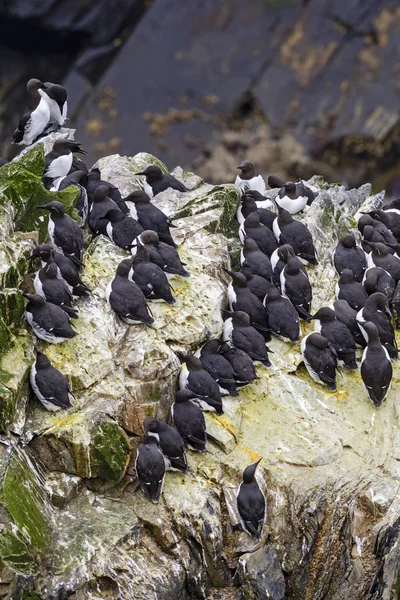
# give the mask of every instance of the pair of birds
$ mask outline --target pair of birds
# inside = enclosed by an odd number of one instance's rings
[[[27,109],[19,122],[18,126],[13,135],[13,142],[16,144],[29,146],[42,136],[56,130],[64,124],[67,118],[67,90],[61,85],[48,82],[44,83],[37,79],[33,78],[28,81],[27,86]]]
[[[171,408],[173,420],[178,430],[152,417],[147,417],[144,421],[144,429],[143,440],[138,448],[135,463],[135,468],[138,481],[145,495],[154,503],[158,503],[162,492],[166,470],[178,470],[186,474],[188,467],[185,452],[185,439],[180,435],[177,423],[181,423],[184,428],[184,435],[187,431],[186,418],[192,421],[192,413],[187,413],[187,408],[191,406],[196,409],[195,405],[183,395],[187,390],[182,390],[177,393],[175,402]],[[249,535],[260,538],[265,521],[266,511],[266,504],[265,497],[255,477],[256,469],[261,459],[244,469],[242,480],[237,491],[237,507],[242,527]],[[185,406],[184,413],[179,421],[179,408]],[[193,437],[191,436],[189,443],[193,444]],[[204,422],[204,418],[200,410],[200,414]],[[201,451],[205,451],[205,444]],[[202,426],[199,429],[201,433]]]
[[[317,191],[313,189],[304,182],[300,180],[296,183],[291,181],[285,182],[277,176],[273,175],[268,178],[268,184],[271,188],[279,190],[274,200],[277,205],[285,209],[291,214],[295,214],[308,209],[317,195]],[[257,203],[257,208],[268,208],[273,204],[270,200],[264,197],[266,190],[265,182],[262,176],[257,173],[253,163],[245,159],[237,168],[242,172],[236,178],[234,184],[244,197],[250,190],[256,193],[253,197]],[[238,213],[238,218],[240,224],[241,222],[241,211],[239,206]]]

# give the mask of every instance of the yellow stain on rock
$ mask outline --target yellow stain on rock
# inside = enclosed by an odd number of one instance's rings
[[[218,416],[214,414],[213,413],[214,418],[221,424],[223,428],[233,435],[235,438],[236,436],[236,430],[232,423],[229,422],[226,418],[222,416]]]
[[[246,446],[243,447],[243,448],[248,454],[253,462],[254,462],[260,459],[261,457],[259,454],[253,451],[249,448]]]

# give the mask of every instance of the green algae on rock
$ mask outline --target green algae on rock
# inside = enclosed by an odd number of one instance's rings
[[[5,531],[4,533],[0,533],[0,555],[4,562],[17,572],[27,575],[37,572],[37,565],[25,542],[19,537],[11,531]]]

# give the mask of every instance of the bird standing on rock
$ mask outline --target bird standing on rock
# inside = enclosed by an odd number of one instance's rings
[[[202,411],[192,400],[198,397],[188,389],[182,389],[177,392],[175,396],[175,401],[171,407],[171,416],[174,424],[189,449],[201,453],[206,451],[206,445],[207,437],[205,419]]]
[[[58,270],[58,276],[72,294],[74,298],[90,295],[90,290],[80,279],[78,270],[73,261],[69,258],[60,252],[56,252],[50,244],[44,244],[37,246],[29,258],[31,260],[40,256],[42,268],[54,260]]]
[[[169,218],[159,209],[155,205],[151,203],[149,196],[143,191],[134,191],[127,197],[123,199],[130,211],[131,216],[138,221],[144,230],[152,230],[157,232],[160,240],[172,246],[177,247],[170,233],[170,229],[175,227]]]
[[[306,321],[310,321],[310,314],[312,299],[312,288],[308,276],[300,266],[300,261],[295,257],[290,258],[280,274],[280,284],[282,295],[290,300],[296,309],[300,317]]]
[[[69,383],[61,372],[51,365],[50,361],[46,355],[36,350],[37,355],[36,362],[32,364],[30,372],[30,383],[33,391],[36,397],[48,411],[57,411],[61,409],[67,409],[71,408],[72,395]]]
[[[74,219],[65,213],[65,209],[63,204],[57,201],[52,201],[45,205],[40,205],[35,208],[50,211],[48,223],[48,233],[54,247],[70,259],[78,268],[82,268],[82,262],[84,247],[83,235],[81,229]]]
[[[181,368],[179,379],[179,385],[180,389],[188,389],[196,395],[196,401],[203,410],[215,410],[217,415],[223,415],[223,408],[220,390],[218,384],[203,367],[200,359],[192,355],[184,356],[185,361]]]
[[[351,269],[344,269],[341,274],[337,284],[336,285],[336,298],[346,300],[353,309],[358,310],[363,307],[368,296],[368,295],[363,285],[356,280]]]
[[[286,210],[293,215],[304,210],[308,203],[308,199],[307,191],[302,182],[295,183],[293,182],[286,182],[281,188],[278,194],[275,198],[275,201],[278,205]]]
[[[178,470],[185,474],[188,468],[185,452],[185,446],[184,441],[178,431],[168,425],[168,424],[153,417],[149,416],[144,419],[143,428],[144,426],[144,435],[152,436],[156,438],[165,461],[166,470]]]
[[[336,319],[334,310],[328,307],[322,307],[312,317],[315,321],[315,330],[328,340],[329,343],[336,352],[339,360],[343,361],[348,370],[356,370],[357,366],[355,353],[356,345],[350,330],[340,321]]]
[[[45,301],[43,297],[37,294],[28,294],[24,293],[23,295],[28,301],[25,310],[25,316],[28,323],[37,337],[52,344],[58,344],[77,335],[71,327],[70,318],[62,308],[54,304]]]
[[[220,346],[219,351],[231,364],[234,370],[235,378],[237,386],[243,386],[251,383],[259,378],[256,373],[256,371],[252,360],[247,353],[235,347],[230,346],[227,342]]]
[[[28,102],[28,110],[20,120],[17,128],[13,134],[13,143],[20,145],[24,145],[29,146],[44,132],[50,119],[50,107],[46,97],[43,95],[44,85],[40,80],[34,78],[29,80],[27,84]]]
[[[306,225],[294,219],[290,213],[278,205],[278,215],[273,224],[273,231],[279,246],[286,244],[291,245],[296,256],[305,264],[318,265],[316,249],[314,245],[312,236]]]
[[[271,256],[278,246],[273,233],[270,229],[261,223],[260,218],[260,214],[257,212],[252,212],[245,220],[240,227],[239,234],[240,240],[243,244],[246,236],[252,238],[257,244],[260,250],[269,257]]]
[[[260,362],[268,368],[271,364],[267,353],[268,349],[265,344],[265,339],[255,328],[250,325],[250,319],[248,314],[242,311],[223,311],[230,317],[224,322],[223,340],[240,349],[248,354],[252,360]]]
[[[108,211],[104,218],[109,221],[106,226],[106,231],[108,236],[115,245],[126,250],[129,250],[136,239],[143,231],[143,228],[133,217],[124,215],[117,207]]]
[[[151,165],[144,170],[135,174],[136,175],[145,175],[144,188],[145,193],[151,198],[157,195],[157,194],[170,188],[182,192],[188,192],[187,188],[178,180],[172,175],[163,173],[159,166]]]
[[[367,265],[365,254],[362,248],[357,245],[355,237],[351,234],[346,234],[341,237],[333,253],[333,262],[336,270],[340,275],[344,269],[351,269],[354,275],[355,280],[359,282],[361,281]]]
[[[101,173],[99,167],[93,167],[88,174],[88,180],[86,186],[87,191],[89,204],[93,202],[95,198],[95,193],[98,187],[102,186],[106,186],[108,189],[107,193],[103,193],[103,198],[107,197],[111,199],[124,214],[128,214],[129,210],[127,206],[123,200],[119,189],[115,186],[109,182],[101,179]]]
[[[151,262],[156,264],[171,277],[174,275],[180,275],[183,277],[190,277],[190,274],[184,268],[184,263],[181,262],[177,250],[173,247],[159,240],[159,235],[155,232],[147,229],[138,236],[138,243],[136,248],[132,248],[132,253],[141,256],[143,246],[147,252]]]
[[[262,459],[259,460],[246,468],[243,473],[243,479],[238,489],[237,496],[237,507],[239,514],[241,523],[243,530],[256,539],[260,539],[265,521],[266,513],[266,503],[264,495],[259,486],[256,480],[255,475],[256,470],[259,463]]]
[[[142,324],[149,325],[155,321],[151,316],[142,291],[134,282],[129,280],[130,265],[123,261],[118,265],[115,278],[107,285],[106,292],[106,297],[109,304],[116,314],[124,321],[129,324]]]
[[[357,320],[364,338],[368,341],[363,325],[366,322],[372,322],[377,328],[380,341],[385,348],[392,359],[398,358],[398,352],[394,329],[391,320],[391,313],[388,300],[384,294],[377,292],[368,297],[363,307],[357,314]]]
[[[247,160],[245,160],[236,168],[240,170],[240,175],[237,175],[234,184],[237,189],[242,192],[245,192],[249,190],[254,190],[258,192],[263,195],[266,190],[265,182],[263,178],[260,174],[257,174],[253,163]]]
[[[377,327],[371,322],[364,322],[362,327],[367,339],[367,346],[363,354],[361,365],[361,375],[362,379],[370,398],[378,409],[389,392],[391,383],[393,371],[389,355],[386,349],[381,343]]]
[[[171,292],[172,288],[164,271],[156,264],[151,262],[146,247],[141,248],[140,255],[136,254],[131,260],[132,269],[129,278],[139,286],[146,298],[152,301],[164,301],[171,305],[175,304],[176,301]]]
[[[267,255],[260,250],[255,240],[250,237],[246,237],[244,240],[243,246],[241,250],[240,261],[242,266],[247,266],[251,268],[254,275],[257,275],[266,279],[272,281],[272,268],[270,260]]]
[[[141,487],[146,496],[154,503],[158,503],[161,495],[165,476],[165,463],[163,455],[159,447],[158,440],[153,436],[146,436],[138,447],[135,465],[136,474]]]
[[[81,148],[79,143],[65,139],[59,139],[54,142],[52,151],[45,155],[45,169],[43,179],[46,187],[50,188],[54,179],[67,176],[71,168],[73,159],[73,152],[87,155],[87,152]]]
[[[221,341],[217,339],[213,339],[207,341],[201,349],[200,352],[200,359],[203,367],[212,377],[218,384],[220,388],[221,394],[228,394],[234,397],[238,396],[238,392],[236,386],[234,370],[231,364],[218,352],[221,345]]]
[[[275,287],[272,285],[264,300],[264,304],[267,315],[267,324],[270,331],[282,339],[288,338],[291,342],[297,341],[300,336],[300,325],[298,312],[289,299],[283,297]]]
[[[269,330],[267,326],[265,308],[263,304],[250,290],[247,285],[247,279],[243,273],[231,271],[224,269],[232,278],[232,282],[229,284],[227,293],[228,297],[229,307],[231,311],[243,311],[249,315],[251,325],[261,332],[263,332],[263,336],[269,341],[270,339]]]
[[[58,268],[54,261],[51,261],[44,267],[39,270],[36,274],[34,281],[35,292],[40,295],[43,296],[46,301],[57,305],[64,309],[70,308],[71,306],[72,295],[62,280],[58,278]],[[74,313],[71,308],[71,312],[66,310],[69,314]]]
[[[315,332],[307,335],[302,339],[301,347],[304,363],[312,379],[318,383],[326,385],[330,391],[336,391],[336,385],[337,355],[333,347],[325,337],[319,333]]]

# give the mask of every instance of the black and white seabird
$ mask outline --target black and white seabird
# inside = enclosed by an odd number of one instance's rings
[[[260,174],[257,174],[255,169],[254,164],[249,161],[245,160],[236,168],[240,170],[240,175],[237,175],[234,184],[237,189],[241,192],[245,192],[249,190],[254,190],[258,192],[262,195],[266,192],[266,187],[265,182],[263,178]],[[266,201],[270,204],[269,200],[265,198]]]
[[[367,338],[368,344],[363,353],[361,364],[361,375],[362,379],[370,398],[378,409],[389,392],[393,373],[391,362],[387,349],[381,343],[377,327],[371,322],[364,322],[363,329]]]
[[[50,117],[49,122],[46,128],[46,133],[53,131],[63,125],[64,125],[67,119],[67,96],[68,96],[66,88],[59,84],[48,84],[46,83],[44,88],[41,93],[42,97],[47,101],[50,109]]]
[[[171,417],[174,424],[188,448],[197,452],[206,452],[206,443],[207,439],[206,426],[204,415],[200,408],[192,400],[197,397],[194,393],[187,389],[182,389],[177,392],[175,396],[175,401],[171,407]]]
[[[74,186],[78,188],[80,194],[75,206],[81,219],[81,228],[86,224],[89,210],[88,195],[85,186],[87,182],[87,175],[85,171],[81,170],[77,170],[65,176],[53,181],[53,185],[50,189],[50,191],[62,191],[70,186]]]
[[[264,337],[269,341],[270,336],[265,334],[269,331],[268,330],[266,319],[266,311],[263,303],[250,290],[247,285],[247,279],[243,273],[231,271],[224,269],[232,278],[232,282],[229,284],[227,292],[230,311],[244,311],[249,315],[251,324],[254,327],[259,331],[263,332]]]
[[[124,215],[117,207],[108,211],[105,216],[108,221],[106,227],[106,231],[108,236],[114,244],[123,249],[129,250],[138,236],[143,232],[143,229],[139,223],[135,219],[130,216]]]
[[[289,260],[295,258],[298,262],[299,267],[307,276],[307,272],[302,262],[297,258],[291,245],[289,244],[285,244],[277,248],[271,256],[271,267],[273,274],[273,281],[278,288],[281,289],[281,274],[285,266]]]
[[[344,269],[351,269],[357,282],[361,282],[364,273],[367,266],[366,256],[362,248],[357,245],[355,237],[351,234],[344,234],[339,240],[332,257],[335,268],[339,275],[343,272]]]
[[[226,359],[218,352],[221,345],[221,341],[217,339],[211,339],[204,344],[200,351],[200,358],[203,367],[219,385],[221,394],[228,394],[234,397],[238,396],[238,392],[236,386],[234,369],[228,360]]]
[[[29,259],[32,260],[37,257],[41,257],[41,263],[43,267],[53,260],[57,266],[58,270],[58,277],[63,281],[70,291],[74,298],[90,295],[90,290],[80,279],[78,270],[72,260],[60,252],[56,252],[50,244],[43,244],[36,247]]]
[[[330,309],[334,310],[336,319],[344,324],[350,331],[356,344],[364,348],[365,346],[365,341],[363,336],[358,325],[357,318],[357,311],[350,307],[347,301],[342,299],[336,299],[333,304],[330,305]]]
[[[271,286],[273,285],[269,279],[266,279],[258,275],[254,275],[251,267],[245,265],[241,267],[240,272],[244,274],[246,278],[248,287],[253,294],[262,301],[263,301]]]
[[[300,334],[300,323],[298,313],[292,303],[286,298],[282,296],[276,288],[272,286],[269,291],[264,300],[264,304],[267,314],[267,322],[269,330],[276,335],[284,339],[287,338],[292,342],[298,341]]]
[[[109,196],[109,187],[106,185],[101,185],[96,187],[92,201],[89,206],[88,225],[93,233],[107,235],[107,227],[109,220],[105,217],[110,210],[119,210],[117,204]]]
[[[236,382],[239,387],[250,383],[260,378],[256,375],[256,371],[252,360],[247,353],[235,347],[230,346],[227,342],[220,346],[219,351],[231,364],[234,370]]]
[[[174,275],[179,275],[185,277],[189,277],[190,273],[185,270],[184,266],[179,257],[177,250],[173,247],[159,240],[158,234],[155,232],[150,230],[146,230],[139,235],[137,248],[133,248],[137,253],[140,256],[142,246],[145,246],[151,261],[158,265],[161,269],[171,276]]]
[[[48,223],[48,233],[54,247],[66,256],[71,259],[78,268],[82,267],[82,262],[84,247],[84,243],[83,234],[81,229],[74,219],[65,213],[64,205],[57,201],[52,201],[47,204],[38,206],[36,208],[50,211]]]
[[[294,219],[290,213],[278,205],[278,215],[273,224],[273,231],[279,246],[286,244],[291,245],[296,256],[305,264],[318,265],[316,249],[314,245],[312,236],[306,225]]]
[[[352,270],[348,269],[344,269],[341,274],[337,284],[336,285],[336,298],[346,300],[353,309],[358,310],[363,307],[368,296],[367,292],[361,283],[356,280]]]
[[[184,358],[185,362],[182,365],[179,377],[179,385],[180,389],[189,389],[196,395],[196,399],[198,403],[203,410],[215,410],[217,415],[223,414],[223,408],[220,389],[218,384],[208,372],[203,367],[200,359],[193,355],[189,355]]]
[[[288,181],[284,184],[275,198],[275,202],[281,207],[288,211],[292,215],[302,211],[307,207],[309,198],[305,187],[301,181],[296,183]]]
[[[32,364],[30,372],[30,383],[33,391],[36,397],[48,411],[57,411],[61,409],[67,409],[71,408],[72,395],[69,383],[61,372],[51,365],[50,361],[46,355],[36,350],[37,354],[36,362]]]
[[[188,192],[187,187],[172,175],[163,173],[159,166],[151,165],[144,170],[135,174],[136,175],[141,175],[145,176],[144,185],[144,190],[151,199],[159,193],[171,188],[180,192]]]
[[[368,213],[374,219],[384,224],[392,233],[398,242],[400,242],[400,210],[395,208],[385,208],[385,210],[373,210]]]
[[[242,266],[247,266],[251,268],[254,275],[257,275],[266,279],[272,281],[272,269],[269,257],[260,250],[256,242],[250,237],[246,237],[244,241],[240,256],[240,261]]]
[[[50,107],[43,93],[44,85],[39,79],[30,79],[27,84],[28,102],[28,109],[20,120],[17,128],[13,134],[13,143],[20,145],[31,145],[45,130],[50,119]]]
[[[388,301],[385,295],[378,291],[367,298],[364,306],[357,314],[357,319],[364,337],[368,342],[367,336],[363,328],[363,323],[368,322],[374,323],[377,328],[380,340],[382,344],[386,349],[389,354],[390,358],[395,359],[398,357],[398,352],[394,329],[391,320],[391,313]]]
[[[150,261],[146,245],[141,250],[140,254],[135,256],[131,259],[132,273],[130,277],[140,288],[147,299],[154,301],[164,301],[171,305],[175,304],[176,301],[171,292],[172,288],[164,271],[156,264]]]
[[[320,333],[315,332],[307,335],[301,340],[301,349],[305,365],[311,377],[315,382],[327,385],[328,389],[332,391],[336,391],[337,354],[330,342]]]
[[[71,293],[65,284],[58,276],[58,268],[54,261],[49,261],[46,265],[37,272],[34,279],[35,292],[43,297],[46,301],[57,305],[66,310],[66,311],[70,316],[77,315],[77,314],[71,307],[72,294]]]
[[[242,244],[247,236],[253,239],[257,244],[260,250],[269,257],[278,246],[273,233],[271,230],[260,222],[260,214],[257,212],[252,212],[245,220],[240,227],[239,233],[239,237]]]
[[[130,266],[127,261],[123,261],[118,265],[115,278],[107,285],[106,292],[106,297],[109,304],[116,314],[124,321],[129,324],[141,324],[149,325],[155,321],[150,314],[145,297],[139,286],[128,278],[130,271]]]
[[[236,216],[240,226],[248,216],[253,212],[259,212],[260,216],[260,222],[272,230],[272,226],[273,222],[276,217],[276,213],[267,208],[259,207],[265,204],[266,199],[258,192],[254,190],[249,190],[242,194],[241,202],[237,209]],[[270,204],[273,204],[269,201]]]
[[[375,242],[380,243],[396,246],[397,241],[392,232],[382,222],[378,221],[367,214],[363,214],[358,221],[358,228],[364,238],[364,233],[365,227],[369,226],[373,226],[373,236],[371,241]]]
[[[143,491],[148,498],[154,503],[158,503],[161,495],[165,476],[165,462],[164,457],[159,447],[157,439],[153,436],[146,436],[138,448],[135,463],[135,468],[138,480]]]
[[[381,292],[387,297],[389,302],[391,302],[396,288],[396,283],[392,276],[384,269],[380,267],[369,267],[365,272],[362,283],[368,295],[370,295],[376,292]]]
[[[265,343],[265,338],[255,328],[250,325],[250,319],[248,314],[242,311],[223,311],[228,315],[228,319],[224,323],[223,336],[223,340],[247,353],[253,361],[259,361],[267,367],[272,366],[267,353],[269,350]]]
[[[185,474],[188,468],[185,450],[185,444],[179,432],[164,422],[150,416],[145,418],[143,423],[144,431],[144,435],[152,436],[157,439],[160,449],[164,457],[165,461],[166,470],[178,470]]]
[[[388,247],[381,243],[369,242],[372,250],[367,257],[368,263],[368,267],[380,267],[387,271],[392,276],[396,283],[400,281],[400,261],[398,257],[390,252]]]
[[[131,216],[138,221],[144,230],[152,230],[157,232],[160,240],[172,246],[176,246],[169,229],[175,227],[167,215],[164,213],[152,203],[146,192],[140,190],[132,192],[129,196],[127,196],[124,200],[130,211]]]
[[[355,355],[356,345],[351,332],[346,325],[337,319],[336,320],[335,311],[329,307],[322,307],[312,317],[315,321],[315,331],[322,334],[329,342],[336,352],[338,357],[345,365],[348,370],[353,370],[357,369],[356,357]]]
[[[43,181],[50,190],[53,180],[68,175],[72,165],[73,157],[73,153],[87,154],[87,152],[81,148],[79,143],[65,139],[59,139],[54,142],[52,151],[45,155],[45,169],[43,177]]]
[[[127,206],[122,198],[121,194],[118,188],[109,182],[101,179],[101,174],[99,168],[95,167],[90,170],[88,174],[88,179],[86,187],[88,195],[88,200],[90,205],[94,201],[95,197],[95,192],[99,186],[105,186],[108,188],[108,192],[103,196],[109,198],[114,201],[118,208],[125,214],[129,214],[129,210]]]
[[[240,518],[242,529],[251,536],[260,539],[265,521],[266,513],[266,503],[264,495],[257,482],[255,475],[256,470],[259,463],[262,459],[260,458],[258,461],[246,467],[243,473],[243,479],[237,491],[237,507]]]
[[[296,309],[300,317],[309,322],[312,299],[312,288],[308,276],[300,266],[300,261],[295,257],[291,257],[280,274],[280,286],[282,295],[290,300]]]
[[[71,327],[70,318],[62,308],[54,304],[45,301],[43,297],[37,294],[23,294],[28,301],[25,310],[25,316],[28,323],[37,337],[50,343],[57,344],[74,337],[77,335]]]

